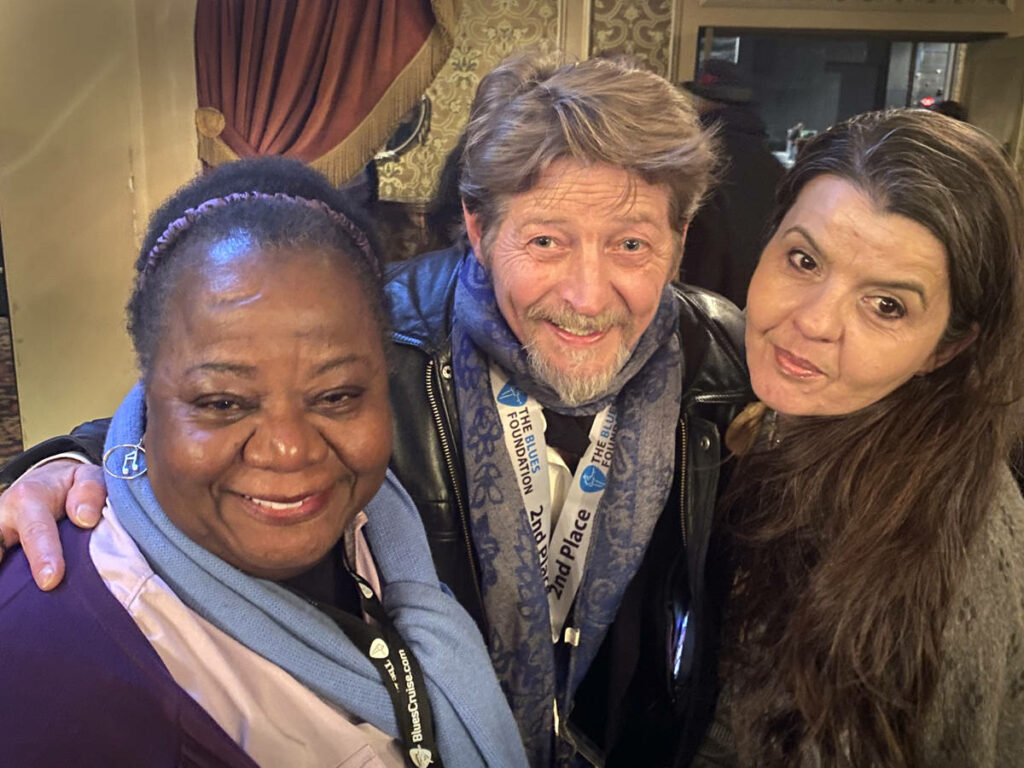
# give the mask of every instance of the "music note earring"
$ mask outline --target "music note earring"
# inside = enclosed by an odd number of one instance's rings
[[[137,478],[145,474],[147,470],[145,459],[145,451],[142,438],[137,444],[120,444],[112,447],[104,453],[102,461],[104,472],[114,478],[128,480]]]

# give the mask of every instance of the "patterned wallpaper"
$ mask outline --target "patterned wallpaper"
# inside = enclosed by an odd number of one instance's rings
[[[379,161],[377,165],[380,183],[380,196],[383,200],[424,205],[432,197],[438,175],[448,153],[455,144],[468,117],[469,108],[480,78],[511,53],[528,48],[550,51],[557,47],[558,34],[559,0],[464,0],[453,52],[427,93],[432,103],[431,123],[425,142],[394,161]]]
[[[566,0],[464,0],[453,52],[427,93],[432,102],[431,126],[424,142],[395,161],[379,161],[380,195],[384,201],[410,204],[411,210],[423,207],[434,193],[437,176],[449,151],[456,143],[480,77],[511,53],[531,47],[546,51],[555,50],[559,36],[559,17]],[[671,77],[674,63],[672,47],[674,15],[682,12],[683,0],[590,0],[589,54],[624,53],[640,57],[657,73]],[[698,0],[701,6],[840,8],[851,5],[892,11],[910,6],[922,10],[1003,11],[1013,7],[1014,0]],[[575,3],[569,7],[586,7]]]
[[[1013,13],[1015,0],[700,0],[701,6],[747,8],[777,9],[800,8],[834,10],[855,10],[906,11],[944,13]]]
[[[592,6],[590,52],[592,56],[601,53],[629,54],[644,60],[652,70],[663,76],[670,76],[670,44],[672,36],[672,26],[673,0],[593,0]]]

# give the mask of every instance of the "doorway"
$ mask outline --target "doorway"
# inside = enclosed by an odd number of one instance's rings
[[[794,127],[805,136],[821,132],[833,124],[859,113],[891,107],[925,106],[958,96],[964,57],[969,51],[966,43],[986,36],[946,34],[940,37],[905,32],[811,31],[792,32],[784,30],[701,28],[696,69],[706,57],[731,59],[751,82],[772,150],[782,153]]]

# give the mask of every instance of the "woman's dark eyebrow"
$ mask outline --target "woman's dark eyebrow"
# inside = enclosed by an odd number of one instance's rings
[[[186,375],[200,372],[233,374],[245,378],[253,378],[257,369],[253,366],[235,363],[219,362],[205,362],[193,366],[186,370]]]
[[[367,361],[369,359],[364,355],[353,353],[329,360],[314,371],[314,375],[320,375],[340,367]]]
[[[191,367],[186,371],[186,375],[199,372],[232,374],[245,378],[252,378],[256,375],[257,367],[238,363],[220,362],[204,362]],[[321,375],[337,368],[358,363],[367,360],[366,356],[354,353],[334,358],[321,365],[314,370],[313,375]]]
[[[795,225],[786,230],[785,234],[787,235],[795,231],[806,239],[817,253],[828,258],[828,254],[819,245],[807,230],[802,225]]]
[[[873,285],[877,285],[878,287],[893,290],[904,290],[916,293],[919,297],[924,309],[928,309],[928,302],[925,293],[924,287],[919,283],[911,281],[871,281]]]
[[[897,281],[869,280],[868,282],[881,288],[886,288],[892,290],[905,290],[918,294],[924,309],[928,309],[928,303],[923,284],[913,281]],[[829,257],[805,228],[799,225],[795,225],[786,230],[785,234],[796,232],[806,239],[815,251],[826,258]]]

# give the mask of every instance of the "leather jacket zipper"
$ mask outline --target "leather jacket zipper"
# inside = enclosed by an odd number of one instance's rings
[[[693,402],[704,403],[735,403],[738,407],[749,402],[752,398],[748,396],[742,396],[744,393],[730,392],[722,393],[703,393],[695,395],[690,398]]]
[[[451,444],[448,437],[438,404],[433,377],[436,366],[434,360],[430,359],[427,363],[426,370],[426,393],[440,441],[445,463],[455,496],[455,500],[462,525],[468,561],[473,578],[473,582],[482,612],[484,607],[479,577],[473,556],[469,530],[468,516],[458,480],[457,474],[452,457]]]
[[[687,433],[685,416],[680,419],[680,483],[679,488],[680,514],[682,541],[684,549],[687,547],[688,539],[688,518],[685,495],[686,491],[687,455]]]

